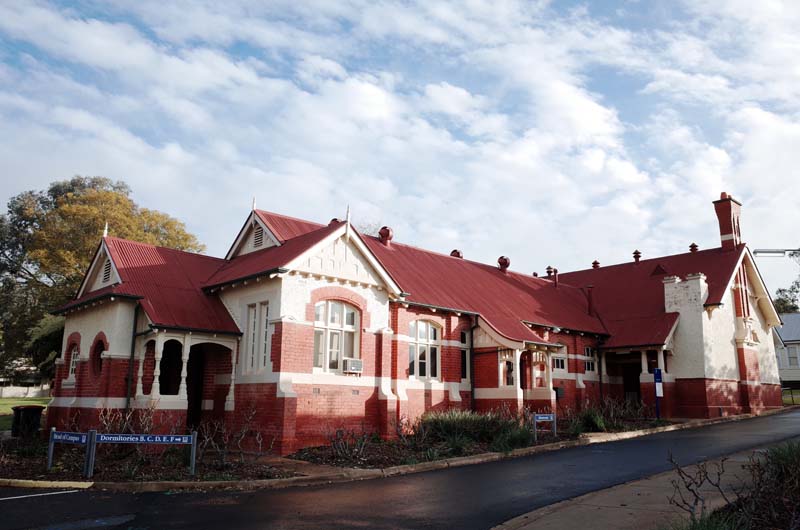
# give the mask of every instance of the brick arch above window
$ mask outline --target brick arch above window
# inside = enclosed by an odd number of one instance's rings
[[[94,338],[91,349],[89,351],[91,372],[94,377],[100,377],[102,370],[102,358],[101,356],[102,352],[107,351],[109,346],[109,342],[104,332],[99,332]]]
[[[329,300],[337,300],[356,307],[359,311],[361,315],[361,328],[370,328],[370,315],[367,309],[367,303],[366,299],[353,291],[340,286],[328,286],[318,288],[312,291],[310,303],[306,307],[306,320],[313,322],[315,318],[315,307],[318,302]]]

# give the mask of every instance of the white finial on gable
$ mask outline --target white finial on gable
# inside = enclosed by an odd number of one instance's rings
[[[106,222],[104,228],[103,233],[103,237],[107,237],[108,235],[108,222]]]
[[[252,211],[255,211],[256,209],[256,198],[257,197],[253,196],[252,201]]]
[[[349,243],[350,235],[350,208],[348,203],[346,213],[346,241],[348,241]]]

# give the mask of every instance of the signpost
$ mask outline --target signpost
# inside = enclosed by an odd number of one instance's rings
[[[654,372],[655,390],[656,419],[660,419],[660,398],[664,397],[663,386],[663,381],[662,370],[659,368],[655,368]]]
[[[197,431],[187,435],[176,435],[168,434],[164,435],[144,434],[115,434],[97,433],[94,429],[86,433],[67,432],[57,431],[53,428],[51,429],[48,450],[47,471],[52,468],[55,443],[66,443],[86,446],[86,453],[84,465],[84,476],[90,479],[93,475],[97,443],[153,444],[166,445],[191,445],[190,462],[190,474],[195,475],[195,468],[197,441]]]
[[[534,416],[533,428],[534,438],[534,442],[538,441],[537,440],[538,423],[551,423],[551,431],[555,437],[557,434],[557,426],[556,415],[555,413],[545,414],[535,413]]]

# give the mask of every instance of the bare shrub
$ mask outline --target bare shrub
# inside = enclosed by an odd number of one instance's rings
[[[354,430],[337,429],[333,434],[329,436],[329,441],[334,457],[350,462],[358,462],[362,460],[369,445],[371,437],[370,433],[362,432],[358,433]]]

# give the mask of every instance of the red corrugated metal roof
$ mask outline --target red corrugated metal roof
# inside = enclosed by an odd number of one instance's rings
[[[615,265],[560,274],[560,281],[579,287],[594,286],[593,293],[594,306],[613,336],[607,342],[608,347],[615,345],[621,346],[663,344],[674,324],[665,312],[663,277],[667,276],[684,277],[688,274],[703,272],[710,290],[706,304],[710,305],[722,303],[726,288],[745,250],[743,243],[734,252],[718,248],[667,256]],[[653,333],[660,333],[660,337],[654,337]]]
[[[123,284],[108,289],[116,294],[125,294],[141,297],[140,303],[153,325],[172,328],[212,331],[222,333],[239,333],[239,329],[218,297],[202,292],[202,284],[226,262],[217,258],[110,237],[105,237],[104,241]],[[87,293],[65,306],[62,310],[79,305],[101,293],[102,289]]]
[[[327,226],[318,227],[314,230],[288,240],[279,246],[275,246],[238,256],[226,262],[209,278],[204,283],[204,288],[211,288],[258,275],[283,267],[317,243],[322,240],[341,226],[342,222],[334,222]]]
[[[274,213],[261,210],[255,210],[256,214],[275,236],[283,243],[289,240],[317,230],[324,227],[325,225]]]
[[[605,328],[598,319],[589,315],[586,295],[580,289],[567,285],[560,285],[557,289],[550,280],[500,270],[496,267],[393,242],[388,248],[375,237],[363,237],[370,249],[404,291],[409,293],[408,300],[412,302],[478,313],[499,333],[512,340],[545,342],[521,321],[605,334]]]

